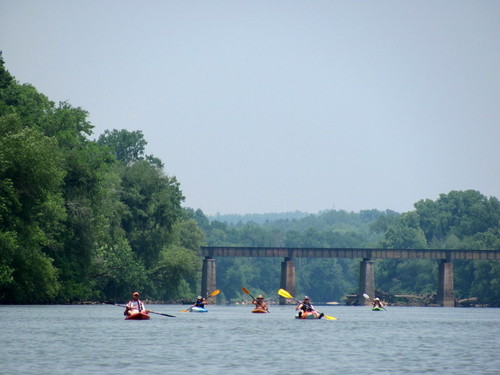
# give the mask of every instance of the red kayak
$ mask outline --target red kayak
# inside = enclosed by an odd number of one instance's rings
[[[148,313],[142,312],[138,312],[133,314],[132,314],[125,317],[125,320],[146,320],[150,319],[150,317]]]

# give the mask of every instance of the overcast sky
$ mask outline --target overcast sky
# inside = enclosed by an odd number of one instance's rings
[[[298,210],[312,213],[331,208],[353,211],[376,208],[403,212],[412,210],[415,202],[455,190],[475,189],[487,196],[500,196],[500,1],[383,1],[282,0],[250,1],[193,1],[1,0],[0,5],[0,46],[8,70],[22,83],[30,83],[55,102],[64,101],[88,111],[97,136],[107,129],[142,130],[148,143],[147,152],[163,159],[167,175],[176,176],[186,197],[185,206],[202,209],[207,214],[288,212]]]

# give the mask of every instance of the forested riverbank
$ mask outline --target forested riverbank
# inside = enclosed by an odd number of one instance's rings
[[[147,299],[161,301],[189,300],[199,293],[201,262],[198,252],[200,246],[371,247],[397,248],[500,249],[500,207],[498,199],[473,190],[444,192],[434,201],[428,199],[415,202],[415,210],[401,214],[393,211],[364,210],[359,212],[328,210],[314,214],[296,212],[270,215],[208,217],[199,209],[182,207],[184,198],[180,182],[166,170],[168,163],[146,153],[147,142],[141,131],[109,130],[92,141],[93,127],[85,110],[65,102],[54,103],[30,84],[21,84],[8,72],[0,55],[0,303],[77,303],[83,301],[126,300],[132,290],[140,290]],[[298,291],[320,301],[340,300],[357,289],[359,260],[341,259],[296,259]],[[276,299],[281,259],[217,259],[217,286],[222,290],[220,301],[235,301],[248,298],[241,291],[241,285]],[[437,262],[422,260],[376,260],[376,286],[382,291],[395,294],[421,294],[436,291]],[[500,307],[500,263],[491,261],[455,261],[455,290],[458,298],[477,298],[481,304]]]
[[[140,131],[110,130],[101,135],[97,141],[90,140],[93,127],[88,120],[88,113],[83,109],[64,102],[56,104],[29,84],[20,84],[6,70],[2,59],[0,63],[0,267],[0,302],[5,303],[67,303],[88,300],[125,299],[131,290],[140,289],[152,298],[168,300],[182,295],[193,294],[198,285],[200,264],[197,252],[203,240],[202,233],[180,206],[184,198],[178,180],[166,173],[162,161],[152,155],[145,155],[146,141]]]

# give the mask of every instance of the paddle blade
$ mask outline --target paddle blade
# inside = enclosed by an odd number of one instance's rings
[[[292,299],[294,299],[292,295],[290,293],[283,289],[279,289],[277,293],[281,296],[285,298]]]
[[[367,295],[366,293],[362,295],[364,296],[363,297],[366,299],[372,299],[368,296],[370,295]]]
[[[244,287],[241,288],[242,290],[245,294],[250,295],[250,294],[249,290]]]
[[[336,320],[338,319],[332,316],[324,315],[324,318],[328,320]]]
[[[212,297],[218,295],[220,292],[221,291],[217,289],[213,291],[209,296],[210,297]]]

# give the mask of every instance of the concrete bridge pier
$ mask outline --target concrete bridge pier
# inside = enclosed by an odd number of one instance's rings
[[[284,289],[290,293],[293,296],[297,298],[295,295],[296,290],[295,286],[296,284],[295,267],[294,263],[293,258],[289,257],[285,257],[283,262],[281,264],[281,275],[280,288]],[[279,301],[279,305],[286,305],[286,299],[280,296]]]
[[[202,268],[201,296],[205,297],[212,293],[216,288],[216,268],[215,259],[207,255],[203,261]],[[210,298],[215,303],[216,301],[216,296]]]
[[[453,265],[450,260],[443,259],[439,265],[438,287],[437,294],[437,304],[438,304],[444,307],[454,307],[454,294],[453,271]]]
[[[371,298],[375,298],[375,289],[374,272],[373,261],[369,258],[363,258],[363,260],[360,264],[359,292],[358,295],[358,305],[366,305],[370,304],[370,301],[364,298],[362,294],[368,294]]]

